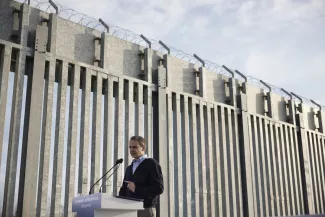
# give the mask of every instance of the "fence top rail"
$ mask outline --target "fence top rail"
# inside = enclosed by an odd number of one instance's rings
[[[254,116],[265,120],[273,123],[286,126],[294,128],[297,128],[297,126],[293,124],[289,123],[279,120],[273,118],[260,114],[259,114],[248,112],[248,114]]]
[[[323,132],[318,132],[314,130],[308,129],[306,129],[306,132],[309,133],[314,134],[322,138],[323,139],[325,139],[325,134],[321,133]]]

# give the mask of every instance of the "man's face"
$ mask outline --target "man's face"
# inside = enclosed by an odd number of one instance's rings
[[[142,156],[143,154],[144,156],[145,149],[142,147],[140,145],[137,141],[131,140],[130,139],[129,145],[130,153],[132,157],[136,159]]]

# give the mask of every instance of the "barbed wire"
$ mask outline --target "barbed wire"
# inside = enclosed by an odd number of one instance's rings
[[[204,66],[213,72],[215,72],[222,75],[229,76],[230,73],[221,66],[219,64],[212,62],[208,60],[205,60],[205,64],[207,64]]]
[[[108,34],[113,36],[147,48],[149,47],[148,43],[138,34],[131,31],[112,24],[107,24],[109,31],[99,20],[59,4],[54,4],[57,6],[57,10],[53,6],[48,0],[20,0],[24,3],[30,2],[30,6],[38,9],[48,13],[56,13],[62,18],[76,23],[86,27],[94,29],[101,32],[107,32]],[[181,50],[168,45],[170,49],[170,55],[196,65],[201,64],[192,54],[189,54]],[[223,75],[229,76],[230,74],[227,70],[218,64],[208,60],[204,60],[205,64],[205,68],[213,72]],[[266,91],[269,91],[268,87],[261,83],[260,79],[255,78],[251,76],[246,76],[247,83],[258,87]],[[166,49],[156,40],[151,38],[147,38],[151,44],[151,49],[164,53]],[[272,91],[283,97],[287,99],[290,98],[282,89],[276,86],[266,83],[271,87],[271,91]],[[245,79],[233,70],[231,71],[234,72],[234,78],[242,82],[245,82]],[[304,103],[315,107],[315,103],[314,105],[308,98],[301,97]],[[293,95],[293,99],[300,101],[295,97]],[[325,110],[325,105],[321,107]]]
[[[319,109],[319,106],[318,106],[311,102],[311,100],[305,97],[299,95],[299,96],[303,102],[305,104],[313,108],[318,109]],[[293,96],[297,102],[300,102],[300,99],[296,98],[298,97]],[[321,105],[320,107],[323,108],[325,108],[325,107]]]

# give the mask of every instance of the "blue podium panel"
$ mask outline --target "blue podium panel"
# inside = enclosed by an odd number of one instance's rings
[[[143,203],[142,201],[130,198],[113,197],[113,196],[103,193],[97,193],[95,194],[75,197],[72,202],[72,212],[77,213],[77,217],[104,217],[102,216],[109,217],[137,217],[137,210],[143,210]]]
[[[84,196],[80,196],[73,199],[72,204],[72,212],[76,212],[78,217],[94,217],[94,210],[96,209],[100,209],[102,205],[101,200],[102,202],[102,195],[101,193],[97,193],[97,194],[88,195]]]

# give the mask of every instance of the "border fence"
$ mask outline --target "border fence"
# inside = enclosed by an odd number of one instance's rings
[[[159,201],[158,217],[203,216],[245,216],[254,217],[325,213],[325,114],[321,106],[294,93],[275,87],[260,80],[246,76],[239,72],[176,49],[163,43],[86,16],[51,1],[39,0],[28,0],[24,3],[12,1],[7,8],[1,9],[0,20],[0,121],[0,157],[1,168],[0,189],[1,216],[72,216],[71,201],[76,195],[87,194],[91,185],[109,169],[117,159],[123,157],[125,162],[111,180],[104,180],[94,187],[96,192],[103,183],[103,192],[115,195],[122,184],[124,169],[132,160],[128,153],[128,140],[133,135],[143,135],[147,141],[147,155],[158,160],[163,169],[165,190]]]

